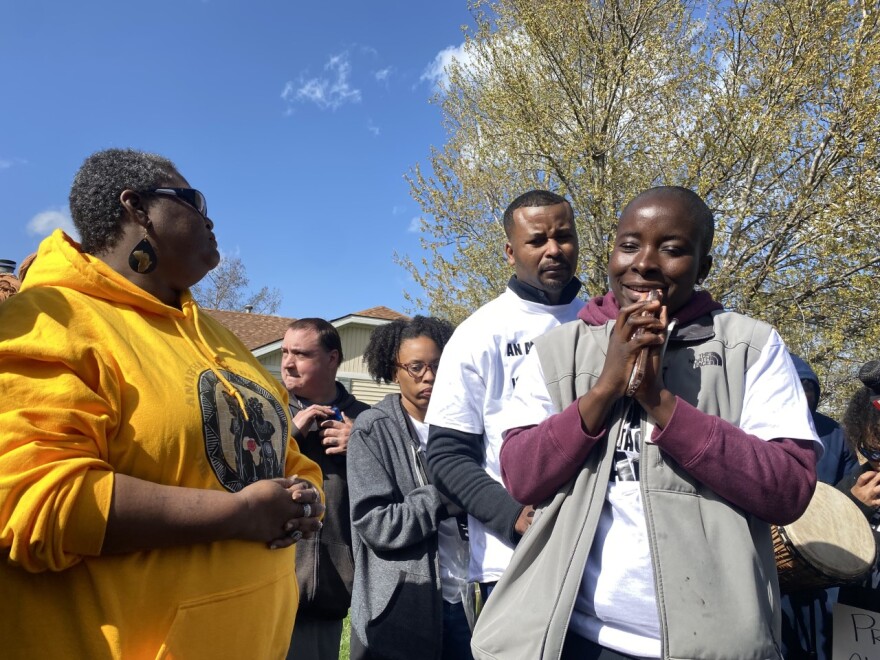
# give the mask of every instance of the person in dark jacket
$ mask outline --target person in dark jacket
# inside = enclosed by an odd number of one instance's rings
[[[297,545],[296,562],[300,601],[288,656],[288,660],[338,660],[343,622],[350,606],[353,571],[346,460],[347,445],[354,418],[370,407],[355,399],[335,377],[343,358],[341,340],[335,327],[324,319],[304,318],[291,323],[284,337],[282,347],[282,379],[289,393],[292,418],[292,434],[299,445],[301,452],[321,467],[327,508],[322,528],[313,538],[300,540]]]
[[[411,660],[467,660],[470,656],[470,630],[464,609],[468,554],[467,543],[462,527],[466,520],[463,511],[443,496],[429,480],[424,461],[429,426],[424,421],[442,351],[452,333],[452,325],[440,319],[418,316],[410,320],[398,320],[375,330],[364,355],[371,375],[378,381],[399,383],[400,393],[391,394],[356,420],[349,443],[349,484],[355,569],[351,617],[351,659],[356,660],[371,658]]]
[[[848,404],[843,421],[844,431],[851,448],[861,454],[865,461],[862,465],[858,466],[838,484],[837,488],[849,496],[869,521],[877,544],[880,549],[880,359],[866,363],[860,370],[859,377],[864,386],[855,392]],[[878,556],[873,568],[862,583],[840,588],[839,602],[880,613],[880,556]]]
[[[801,591],[784,595],[782,599],[782,640],[784,657],[788,660],[814,658],[822,660],[831,658],[832,609],[838,595],[838,588]],[[804,390],[818,436],[824,447],[824,452],[816,467],[818,481],[834,485],[858,466],[858,460],[847,443],[841,426],[831,418],[817,411],[821,390],[818,378],[810,366],[798,355],[790,355]]]

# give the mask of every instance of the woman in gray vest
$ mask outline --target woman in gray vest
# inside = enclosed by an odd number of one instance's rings
[[[607,271],[611,292],[588,303],[577,320],[541,336],[520,372],[501,455],[504,483],[518,502],[536,504],[535,521],[518,546],[513,561],[486,604],[474,632],[473,651],[478,658],[710,658],[725,660],[780,658],[779,590],[769,525],[795,521],[805,509],[815,486],[816,451],[821,451],[797,375],[781,338],[769,325],[725,310],[698,286],[709,273],[714,220],[707,206],[692,190],[661,186],[638,195],[622,212]]]

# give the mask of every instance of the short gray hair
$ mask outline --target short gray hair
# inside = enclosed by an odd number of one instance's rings
[[[114,149],[96,152],[87,158],[75,176],[69,197],[72,220],[80,235],[83,252],[94,254],[99,254],[115,246],[121,237],[124,209],[119,198],[123,190],[141,191],[169,184],[171,180],[180,176],[176,167],[171,161],[161,156],[132,149]]]

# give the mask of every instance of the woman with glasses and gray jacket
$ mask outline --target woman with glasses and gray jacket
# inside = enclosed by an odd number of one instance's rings
[[[349,440],[348,472],[355,568],[351,614],[351,659],[470,659],[470,629],[464,610],[467,561],[466,533],[458,521],[462,512],[429,482],[424,455],[429,427],[424,422],[441,353],[453,330],[452,324],[436,318],[417,316],[410,320],[398,320],[375,329],[364,356],[374,380],[398,384],[401,389],[358,417]]]

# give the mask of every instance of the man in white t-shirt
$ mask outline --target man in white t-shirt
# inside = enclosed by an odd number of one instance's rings
[[[550,191],[534,190],[517,197],[504,212],[504,227],[508,240],[504,249],[514,273],[505,292],[475,312],[459,326],[444,350],[426,420],[430,426],[428,461],[434,484],[469,514],[470,555],[469,580],[481,583],[482,596],[486,598],[508,564],[515,544],[531,523],[532,507],[518,504],[501,485],[499,456],[504,428],[503,409],[512,394],[521,362],[531,349],[534,339],[552,328],[575,319],[584,302],[577,297],[581,284],[574,276],[578,255],[578,240],[571,206],[566,199]]]

